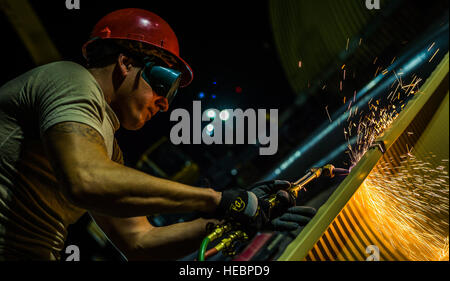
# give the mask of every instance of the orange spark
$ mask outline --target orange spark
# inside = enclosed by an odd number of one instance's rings
[[[439,48],[438,48],[433,55],[429,61],[430,63],[432,61],[434,57],[437,53],[439,50]]]

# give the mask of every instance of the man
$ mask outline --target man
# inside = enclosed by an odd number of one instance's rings
[[[58,260],[67,234],[67,226],[75,222],[88,210],[96,222],[128,259],[162,260],[180,258],[196,249],[206,233],[206,224],[225,218],[237,220],[255,231],[269,225],[270,212],[267,201],[257,198],[276,191],[285,208],[295,205],[293,198],[284,190],[289,185],[284,182],[269,182],[252,192],[233,188],[222,193],[211,189],[194,187],[154,177],[123,165],[120,150],[114,138],[115,131],[121,126],[129,130],[138,130],[159,111],[166,111],[178,88],[188,86],[193,76],[190,66],[179,57],[178,41],[170,26],[161,18],[150,12],[138,9],[123,9],[108,14],[94,28],[90,41],[84,45],[83,52],[87,62],[87,68],[72,62],[59,62],[37,67],[0,87],[0,260],[21,259]],[[152,227],[145,216],[154,213],[195,211],[204,214],[204,218],[163,227]],[[305,214],[311,216],[315,212],[308,209],[299,215]],[[238,203],[244,203],[244,208],[235,208]]]

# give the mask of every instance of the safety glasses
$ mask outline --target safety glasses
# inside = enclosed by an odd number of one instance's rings
[[[168,100],[168,104],[170,105],[176,95],[181,79],[181,72],[169,68],[156,65],[153,61],[146,61],[143,68],[142,73],[142,77],[152,88],[158,95],[163,96]]]

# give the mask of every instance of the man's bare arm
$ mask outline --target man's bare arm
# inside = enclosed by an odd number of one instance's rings
[[[153,227],[145,217],[125,218],[115,218],[96,214],[92,214],[95,221],[105,233],[108,237],[122,252],[126,256],[128,260],[175,260],[183,257],[193,252],[199,248],[202,239],[207,235],[206,230],[206,225],[208,222],[219,223],[214,220],[198,219],[193,221],[174,224],[169,226],[161,227]]]
[[[51,163],[66,196],[77,206],[105,215],[123,217],[134,217],[163,212],[187,212],[192,211],[213,212],[218,206],[221,194],[211,189],[193,187],[167,180],[154,177],[134,169],[116,163],[108,158],[104,142],[100,134],[90,126],[75,122],[64,122],[55,125],[45,132],[43,140]]]

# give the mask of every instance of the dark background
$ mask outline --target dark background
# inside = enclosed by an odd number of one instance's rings
[[[202,110],[209,108],[225,109],[230,108],[277,108],[281,111],[291,103],[295,97],[285,77],[274,46],[268,14],[268,5],[263,1],[247,1],[243,3],[222,1],[212,3],[205,1],[127,1],[125,6],[124,1],[81,1],[81,10],[66,10],[65,1],[30,1],[55,45],[65,59],[82,62],[81,47],[88,39],[92,28],[98,20],[109,12],[126,7],[144,8],[156,13],[168,22],[174,30],[179,40],[181,57],[189,63],[194,73],[194,81],[187,87],[180,90],[170,109],[185,108],[192,111],[192,100],[197,99],[200,92],[205,94],[202,103]],[[142,130],[134,132],[121,129],[117,135],[127,164],[133,166],[148,147],[163,136],[169,136],[170,128],[175,124],[169,121],[170,111],[155,116]],[[233,154],[239,154],[241,150],[247,149],[250,145],[240,145],[231,147],[226,145],[180,145],[181,150],[194,160],[203,169],[215,164],[233,150]],[[8,48],[21,56],[9,56],[5,58],[11,67],[1,78],[0,83],[5,82],[34,66],[20,40],[11,28],[7,28]],[[258,179],[255,174],[243,183]],[[3,19],[4,27],[10,24]],[[242,92],[236,91],[237,87],[241,88]],[[219,179],[220,188],[224,187]],[[234,167],[226,167],[230,170]]]
[[[378,66],[387,66],[394,57],[408,49],[411,43],[424,34],[435,21],[448,12],[448,1],[382,1],[383,11],[371,13],[369,23],[359,32],[367,44],[366,49],[344,58],[335,55],[336,59],[319,73],[316,79],[303,88],[293,87],[289,79],[293,79],[283,67],[274,37],[274,32],[289,32],[293,29],[302,29],[308,26],[286,26],[285,30],[276,29],[271,25],[269,1],[153,1],[81,0],[81,10],[67,10],[64,0],[43,1],[39,0],[29,0],[49,36],[64,59],[82,62],[81,47],[88,39],[92,28],[101,17],[114,10],[133,7],[147,9],[157,14],[168,22],[178,37],[181,57],[189,63],[194,73],[194,80],[188,87],[180,89],[177,96],[168,112],[159,114],[138,131],[118,130],[117,137],[124,154],[126,165],[134,167],[146,150],[164,137],[168,138],[170,130],[174,124],[169,121],[170,111],[176,108],[185,108],[192,112],[192,100],[202,100],[202,110],[209,108],[225,109],[274,108],[285,117],[279,124],[278,152],[272,156],[259,156],[257,145],[183,145],[175,146],[167,142],[152,154],[152,161],[170,175],[183,168],[186,163],[195,163],[198,167],[198,174],[188,183],[200,186],[210,186],[218,190],[236,186],[246,187],[262,178],[281,163],[322,124],[329,121],[324,109],[326,105],[331,114],[343,106],[342,97],[352,98],[354,90],[359,90],[373,78]],[[4,14],[0,12],[0,24],[2,31],[2,61],[0,85],[36,66],[20,38]],[[68,241],[79,245],[84,243],[93,249],[99,245],[85,231],[91,220],[85,216],[71,230]],[[345,62],[358,76],[346,79],[344,94],[339,89],[339,81],[343,78],[339,68]],[[93,250],[99,259],[121,259],[110,245],[99,250]],[[310,38],[301,38],[305,47],[321,48],[312,29]],[[321,9],[333,9],[317,2],[316,10],[311,10],[310,17],[319,16]],[[336,166],[349,166],[343,154]],[[310,163],[319,160],[312,151]],[[299,165],[298,177],[303,175],[304,167]],[[297,102],[302,94],[307,102]],[[371,62],[378,57],[377,65]],[[154,170],[146,171],[158,175]],[[204,98],[198,98],[202,91]],[[331,29],[329,37],[335,33]],[[335,17],[344,17],[343,13]]]
[[[365,56],[369,62],[378,57],[377,65],[358,62],[358,55],[331,64],[320,73],[333,72],[321,82],[327,89],[316,89],[306,94],[304,90],[292,89],[276,48],[269,13],[269,1],[125,1],[109,0],[81,1],[81,10],[67,10],[64,0],[41,1],[31,0],[30,3],[42,22],[49,36],[64,59],[82,62],[81,47],[88,39],[92,28],[98,20],[109,12],[122,8],[131,7],[147,9],[159,15],[171,25],[179,40],[181,57],[189,63],[194,73],[194,81],[187,87],[180,90],[170,109],[181,108],[192,109],[192,100],[202,100],[202,110],[209,108],[225,109],[230,108],[277,108],[280,116],[289,111],[288,120],[280,120],[278,151],[276,155],[260,157],[256,145],[180,145],[175,149],[197,164],[200,169],[199,183],[208,183],[218,189],[233,185],[248,185],[258,180],[290,153],[299,144],[308,138],[312,131],[328,119],[325,106],[331,114],[341,106],[344,95],[351,100],[354,90],[358,90],[371,80],[379,65],[386,65],[412,41],[428,28],[431,23],[449,8],[447,1],[382,1],[382,11],[388,9],[388,3],[397,3],[389,15],[374,11],[370,23],[361,32],[372,30]],[[125,157],[126,165],[134,166],[146,149],[164,136],[168,137],[171,128],[175,123],[169,121],[170,111],[156,116],[139,131],[119,130],[117,136]],[[0,14],[0,23],[3,28],[3,66],[0,77],[1,85],[35,66],[19,37],[4,15]],[[339,82],[343,78],[338,68],[345,62],[353,67],[352,71],[358,74],[355,79],[346,78],[343,94],[339,90]],[[319,14],[327,6],[318,2],[310,16],[315,18],[314,10]],[[312,48],[317,41],[299,38],[304,46]],[[302,94],[307,100],[300,106],[292,106]],[[306,26],[285,26],[287,34],[293,28],[301,30]],[[384,38],[389,33],[395,38],[382,46]],[[206,95],[203,99],[198,98],[201,91]],[[374,24],[380,17],[383,24]],[[336,165],[346,165],[345,160]],[[364,1],[355,1],[363,5]]]

